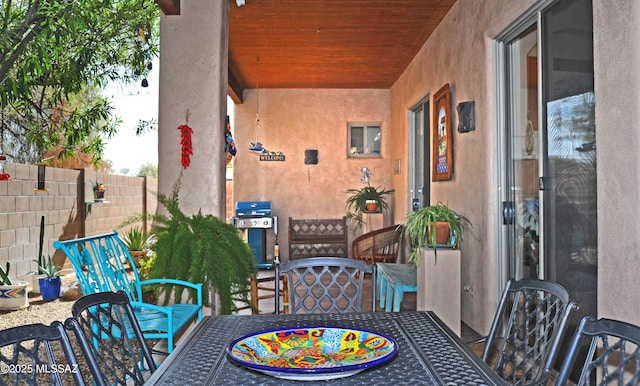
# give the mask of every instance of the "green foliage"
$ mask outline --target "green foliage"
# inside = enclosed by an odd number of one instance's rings
[[[352,220],[356,223],[357,228],[359,228],[364,224],[363,215],[367,212],[366,203],[367,200],[373,200],[377,202],[380,210],[381,211],[388,209],[388,205],[386,200],[387,196],[394,192],[394,190],[386,190],[382,188],[373,187],[368,184],[360,189],[348,189],[345,193],[351,194],[350,195],[346,202],[347,213],[346,218]]]
[[[155,260],[155,256],[156,255],[152,254],[147,257],[148,258],[142,259],[140,261],[140,265],[141,266],[137,267],[140,280],[143,281],[147,280],[151,278],[151,271]],[[147,286],[144,287],[148,287],[148,284]]]
[[[158,172],[158,166],[151,163],[147,163],[142,165],[141,165],[139,170],[137,174],[137,176],[148,176],[150,177],[157,178]]]
[[[157,129],[158,124],[157,119],[153,118],[149,120],[139,120],[139,121],[135,128],[136,135],[138,135],[138,136],[151,131],[156,131]]]
[[[419,210],[410,213],[401,221],[404,226],[403,233],[409,240],[412,247],[409,257],[409,261],[415,264],[418,260],[420,249],[427,246],[433,247],[435,256],[437,259],[436,222],[448,222],[452,242],[455,248],[459,248],[463,238],[463,224],[465,223],[471,226],[471,222],[464,216],[459,214],[442,203],[437,204],[421,208]]]
[[[136,226],[129,229],[123,236],[123,241],[125,245],[129,251],[143,251],[151,248],[152,245],[155,238],[153,234],[143,231],[140,227]]]
[[[58,269],[59,267],[52,262],[52,260],[51,256],[49,256],[44,264],[38,266],[38,272],[45,275],[49,278],[60,276],[59,270]]]
[[[12,281],[9,277],[10,267],[10,262],[6,261],[6,270],[3,270],[0,266],[0,285],[12,285]]]
[[[43,253],[44,240],[45,224],[45,216],[41,216],[40,231],[39,236],[38,259],[37,261],[38,267],[44,266],[46,262]],[[43,273],[44,272],[40,272],[40,268],[38,268],[39,273]]]
[[[237,310],[232,298],[238,296],[244,301],[249,302],[249,281],[251,273],[256,272],[255,259],[247,244],[241,239],[236,228],[220,219],[211,215],[204,215],[200,212],[190,217],[186,216],[180,209],[178,200],[181,178],[174,185],[170,197],[158,193],[158,201],[168,210],[169,216],[158,215],[153,219],[157,222],[152,231],[157,238],[153,249],[156,256],[151,272],[151,277],[169,277],[204,284],[203,302],[210,307],[209,289],[214,289],[220,299],[221,307],[219,311],[222,314],[229,314]],[[183,294],[180,288],[174,287],[173,292],[176,298]]]
[[[110,102],[98,93],[110,81],[134,82],[148,73],[147,65],[157,54],[159,43],[158,37],[159,9],[151,2],[135,0],[84,0],[75,1],[41,0],[37,1],[7,1],[0,7],[0,111],[4,140],[2,152],[9,155],[12,161],[31,163],[42,158],[45,150],[61,145],[60,158],[72,158],[78,151],[94,156],[94,164],[98,164],[104,147],[103,138],[112,136],[120,120],[113,117],[113,109]]]

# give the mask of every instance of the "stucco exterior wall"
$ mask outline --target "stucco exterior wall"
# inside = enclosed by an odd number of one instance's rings
[[[224,134],[227,105],[228,43],[228,25],[229,3],[223,1],[192,0],[182,2],[180,15],[162,15],[160,25],[160,49],[158,131],[158,147],[159,161],[158,170],[159,192],[169,195],[174,184],[181,175],[180,207],[188,216],[196,213],[213,214],[222,218],[225,214],[225,169]],[[192,152],[189,165],[185,168],[182,164],[181,132],[176,128],[185,124],[192,128]]]
[[[598,162],[597,166],[598,224],[598,316],[624,320],[636,324],[640,324],[640,308],[638,304],[640,264],[640,223],[637,217],[640,211],[640,77],[637,70],[640,65],[640,4],[635,0],[620,0],[614,8],[606,1],[594,0],[594,57],[597,141]]]
[[[274,214],[279,218],[279,236],[281,259],[288,261],[288,218],[342,218],[345,214],[346,189],[362,187],[359,181],[361,167],[366,166],[371,172],[371,186],[390,188],[389,129],[389,90],[269,89],[245,90],[243,105],[235,105],[235,115],[233,133],[238,152],[234,158],[233,193],[235,201],[272,201]],[[380,122],[382,134],[382,158],[347,158],[347,122]],[[285,153],[285,161],[260,161],[258,154],[249,150],[249,142],[261,141],[266,150]],[[318,165],[304,165],[304,153],[306,149],[318,149]],[[267,254],[272,254],[273,238],[269,231]],[[256,127],[256,96],[259,100],[259,123]],[[393,208],[394,197],[388,202]]]
[[[497,198],[497,154],[494,105],[495,95],[492,38],[504,29],[529,7],[534,1],[487,0],[458,0],[442,22],[391,89],[391,159],[401,159],[403,165],[408,165],[408,116],[410,108],[428,94],[433,109],[433,96],[444,84],[449,83],[451,88],[454,166],[452,181],[431,182],[431,203],[443,202],[470,219],[474,227],[467,230],[462,247],[461,280],[462,286],[472,286],[473,290],[462,292],[462,320],[477,331],[488,332],[499,298],[500,288],[497,279],[496,224],[500,223],[498,215],[499,205]],[[454,107],[462,101],[475,101],[476,130],[468,133],[457,133],[458,118]],[[408,211],[408,173],[403,169],[401,175],[393,175],[393,185],[396,190],[396,220]]]
[[[239,149],[234,180],[235,200],[272,200],[279,217],[335,217],[344,214],[344,189],[357,185],[358,169],[365,164],[374,171],[372,184],[395,188],[391,223],[399,221],[408,210],[408,110],[426,95],[431,96],[447,82],[451,85],[453,106],[462,101],[473,100],[476,105],[476,131],[463,134],[454,131],[454,172],[452,181],[432,183],[432,202],[443,201],[470,218],[474,224],[462,247],[462,285],[473,285],[473,292],[462,292],[462,319],[478,332],[487,333],[499,297],[498,272],[498,234],[501,222],[497,175],[499,150],[495,109],[496,93],[493,39],[534,4],[535,0],[459,0],[390,90],[260,90],[260,130],[254,132],[255,92],[247,91],[245,105],[237,106],[235,134]],[[598,157],[598,316],[616,318],[640,325],[640,309],[637,305],[640,239],[640,224],[636,219],[640,206],[640,130],[640,75],[631,69],[639,68],[640,26],[640,3],[634,0],[619,0],[614,8],[605,0],[593,0],[596,114]],[[345,156],[346,122],[350,120],[375,120],[378,115],[382,116],[384,137],[383,158],[377,161],[349,160]],[[257,138],[270,150],[284,152],[288,159],[283,163],[262,163],[245,148]],[[306,148],[319,148],[320,165],[304,166],[302,158]],[[401,159],[401,174],[393,174],[391,163],[395,159]],[[281,245],[286,246],[286,234],[280,233]],[[367,104],[354,103],[365,95]],[[453,128],[457,127],[457,116],[453,116]]]

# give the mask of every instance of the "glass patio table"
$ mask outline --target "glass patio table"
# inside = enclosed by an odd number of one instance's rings
[[[203,319],[188,336],[165,360],[146,383],[152,385],[248,385],[252,384],[271,385],[327,385],[327,381],[293,381],[276,378],[231,362],[227,357],[226,348],[235,339],[248,334],[264,331],[304,326],[326,326],[371,331],[393,339],[398,344],[398,352],[395,358],[378,366],[366,369],[354,375],[331,380],[330,385],[358,385],[397,384],[426,385],[506,385],[504,381],[494,372],[432,312],[417,311],[413,312],[292,315],[210,316]]]

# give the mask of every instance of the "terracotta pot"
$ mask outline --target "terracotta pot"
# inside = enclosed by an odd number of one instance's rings
[[[366,204],[366,208],[368,212],[377,212],[379,207],[378,202],[374,200],[367,200],[365,204]]]
[[[436,222],[436,245],[449,245],[451,240],[449,226],[448,222]],[[431,234],[429,228],[427,231],[427,235]]]
[[[148,252],[148,251],[144,250],[146,251],[130,251],[130,253],[134,261],[136,267],[140,267],[140,260],[145,258],[147,256]]]

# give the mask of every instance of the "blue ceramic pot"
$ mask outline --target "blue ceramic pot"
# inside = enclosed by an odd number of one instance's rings
[[[39,279],[40,292],[43,300],[53,300],[59,297],[60,293],[61,283],[61,277],[56,277],[50,278],[46,277]]]

